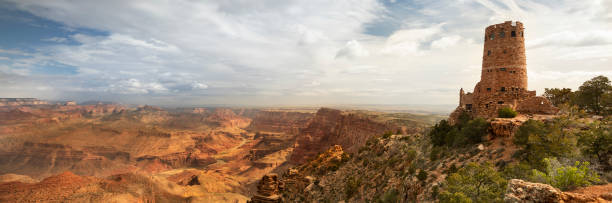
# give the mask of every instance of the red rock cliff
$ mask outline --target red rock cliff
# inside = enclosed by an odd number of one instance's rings
[[[318,153],[323,151],[334,145],[341,145],[346,152],[355,153],[359,147],[364,145],[368,138],[374,136],[381,135],[385,132],[398,128],[392,125],[374,121],[366,115],[343,112],[338,110],[326,108],[321,108],[316,114],[312,121],[305,129],[301,130],[296,139],[296,147],[291,157],[291,162],[298,164],[303,163],[307,160],[313,157]]]

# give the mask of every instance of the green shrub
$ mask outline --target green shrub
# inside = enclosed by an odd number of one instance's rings
[[[385,203],[394,203],[399,202],[399,193],[396,189],[392,189],[387,191],[386,191],[379,200],[378,202]]]
[[[590,183],[598,182],[600,181],[599,176],[593,171],[588,168],[590,164],[589,162],[582,162],[576,161],[573,166],[564,166],[558,162],[556,158],[547,158],[542,162],[546,163],[546,171],[542,172],[535,169],[532,171],[533,175],[532,180],[549,184],[560,189],[565,191],[574,189],[578,187],[587,186],[592,184]]]
[[[461,120],[456,124],[452,126],[445,120],[441,121],[432,127],[428,135],[430,137],[431,141],[434,146],[453,146],[460,147],[482,142],[484,140],[482,139],[487,133],[489,123],[485,120],[481,118],[470,120]]]
[[[454,163],[447,169],[446,173],[449,175],[457,172],[458,170],[458,169]]]
[[[612,167],[609,162],[612,158],[612,126],[606,124],[602,122],[595,122],[589,126],[589,129],[581,132],[580,135],[579,142],[582,147],[581,152],[586,156],[592,158],[596,160],[601,164],[604,169],[611,169]]]
[[[461,134],[465,141],[459,143],[455,143],[455,146],[462,145],[479,143],[483,141],[483,138],[487,133],[488,128],[489,124],[488,122],[481,118],[477,118],[468,122],[466,126],[461,129]]]
[[[382,137],[385,139],[388,139],[393,133],[390,131],[386,132],[385,132]]]
[[[412,162],[417,157],[417,153],[416,150],[412,149],[408,151],[407,151],[405,160],[409,162]]]
[[[429,159],[431,160],[429,161],[434,161],[438,159],[439,157],[440,152],[441,154],[442,149],[439,147],[433,147],[430,153]]]
[[[418,180],[423,182],[424,181],[427,179],[428,175],[426,171],[421,169],[418,174],[417,176]]]
[[[506,189],[506,179],[502,178],[501,174],[495,170],[495,168],[489,163],[484,164],[470,163],[458,170],[458,172],[450,175],[446,181],[446,189],[448,193],[441,194],[441,202],[468,202],[464,196],[476,202],[500,202],[503,195]]]
[[[518,113],[511,108],[509,107],[503,107],[498,110],[498,117],[503,118],[512,118],[516,117]]]
[[[513,163],[504,167],[502,174],[507,179],[528,179],[531,174],[531,166],[525,163]]]
[[[451,193],[447,191],[443,191],[439,196],[440,203],[472,203],[472,200],[469,198],[464,194],[460,192]]]
[[[517,153],[518,158],[535,168],[541,170],[545,170],[545,164],[541,161],[548,157],[573,157],[577,155],[579,151],[577,144],[577,137],[572,131],[568,130],[572,122],[573,121],[563,117],[561,118],[557,118],[550,122],[545,123],[541,121],[533,120],[529,120],[523,123],[518,129],[513,139],[513,143],[521,148]]]
[[[345,192],[346,198],[347,200],[354,196],[358,191],[358,190],[361,185],[362,180],[353,176],[347,178],[345,186]]]

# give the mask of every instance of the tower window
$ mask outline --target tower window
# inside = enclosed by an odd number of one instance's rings
[[[490,34],[489,37],[490,40],[493,40],[494,38],[494,34]]]
[[[506,68],[500,68],[500,71],[506,71]]]
[[[466,109],[468,110],[472,110],[472,104],[466,104]]]
[[[504,92],[506,91],[505,88],[506,87],[501,87],[501,90],[499,91]]]
[[[498,104],[503,104],[505,102],[502,101],[498,101]]]
[[[505,50],[503,50],[503,53],[506,54],[508,52]]]
[[[489,106],[489,104],[485,104],[485,108],[488,108]]]
[[[499,36],[500,38],[504,38],[505,36],[505,32],[504,31],[500,31]]]
[[[487,56],[490,56],[491,55],[491,51],[489,49],[487,52]]]
[[[491,89],[492,88],[487,88],[487,92],[488,90],[490,93]]]
[[[511,37],[516,37],[516,31],[511,31]]]

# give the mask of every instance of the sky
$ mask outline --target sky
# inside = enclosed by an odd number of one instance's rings
[[[376,104],[419,104],[438,105],[457,104],[460,87],[470,92],[480,77],[484,30],[486,26],[510,20],[524,22],[529,89],[542,93],[545,87],[566,87],[575,89],[585,81],[598,75],[612,77],[612,0],[415,0],[411,1],[389,0],[302,0],[144,1],[0,0],[0,97],[33,97],[50,100],[103,101],[171,106],[220,104],[242,106]]]

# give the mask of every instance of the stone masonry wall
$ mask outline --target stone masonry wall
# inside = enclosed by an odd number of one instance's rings
[[[509,107],[525,113],[539,113],[554,114],[557,110],[548,101],[544,101],[540,98],[536,99],[531,98],[536,96],[535,91],[528,91],[526,63],[524,32],[523,24],[519,22],[506,21],[506,22],[489,26],[485,29],[482,70],[481,71],[481,79],[476,85],[473,93],[464,93],[463,89],[460,90],[460,103],[459,107],[456,111],[460,109],[469,113],[476,117],[493,118],[497,116],[498,109],[504,107]],[[521,104],[526,101],[530,104]],[[456,112],[453,113],[456,118]]]

